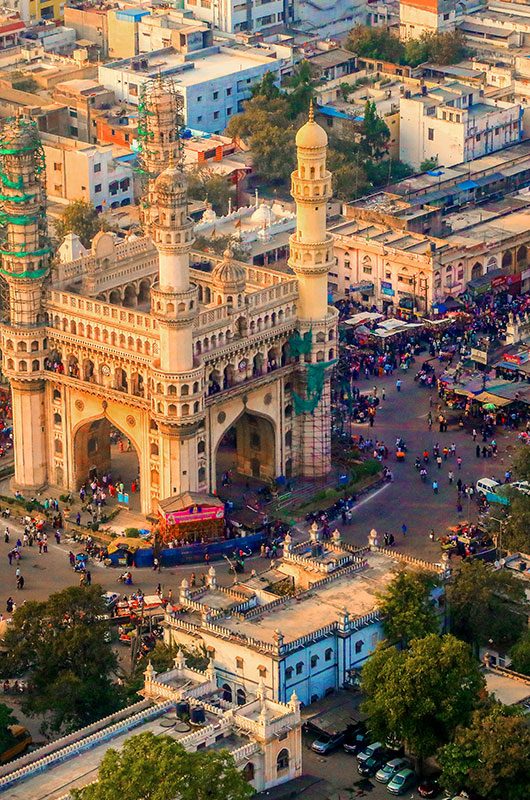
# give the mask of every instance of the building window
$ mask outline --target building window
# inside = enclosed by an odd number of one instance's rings
[[[428,130],[428,139],[431,141],[435,140],[434,139],[434,129],[430,128]]]
[[[101,192],[102,186],[101,184],[97,184],[96,186],[95,184],[95,193],[97,193]]]
[[[285,674],[286,680],[288,680],[292,679],[294,672],[294,671],[292,667],[288,667],[286,670]]]
[[[238,669],[242,669],[244,665],[244,663],[243,658],[239,657],[236,657],[236,668]]]
[[[227,116],[231,116],[233,111],[232,107],[228,107],[226,110],[226,114]]]
[[[54,162],[54,170],[60,172],[62,171],[62,164],[58,162]]]
[[[296,674],[298,675],[302,674],[303,670],[303,662],[298,662],[296,665]]]
[[[331,648],[327,648],[325,652],[325,661],[329,661],[332,660],[333,653],[333,649]]]
[[[71,136],[76,137],[78,134],[78,128],[74,126],[69,126],[70,134]]]
[[[310,662],[311,664],[311,668],[315,668],[316,667],[318,663],[319,657],[318,655],[313,655]]]
[[[77,109],[73,108],[69,108],[69,116],[74,119],[77,119],[78,115]]]
[[[231,96],[232,92],[232,88],[230,87],[226,89],[226,94],[227,96]]]
[[[355,653],[357,654],[361,653],[364,643],[362,640],[360,640],[355,643]]]
[[[101,163],[95,163],[93,169],[94,173],[98,173],[101,172]]]
[[[213,116],[215,120],[216,119],[219,119],[219,111],[215,111]]]
[[[267,670],[266,667],[262,666],[259,666],[258,669],[258,673],[260,678],[265,678],[267,674]]]
[[[198,96],[197,98],[197,102],[201,102],[202,100],[202,96]]]
[[[372,267],[370,266],[364,266],[363,269],[363,274],[370,275],[372,274]]]
[[[214,91],[213,94],[213,99],[216,100],[218,99],[219,95],[219,91]]]
[[[289,751],[285,748],[278,753],[277,760],[277,773],[283,772],[289,769]]]

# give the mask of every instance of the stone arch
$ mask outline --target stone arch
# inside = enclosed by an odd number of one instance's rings
[[[480,262],[476,262],[473,266],[471,272],[471,279],[474,280],[482,276],[483,272],[483,267],[481,263]]]
[[[235,443],[235,454],[238,472],[267,482],[276,476],[277,444],[276,440],[277,428],[275,420],[270,416],[261,412],[245,407],[232,420],[228,421],[214,440],[215,444],[212,449],[214,467],[217,473],[220,448],[232,439],[232,447]]]
[[[134,284],[128,284],[125,288],[124,292],[123,303],[124,307],[132,308],[137,306],[137,293]]]
[[[140,281],[138,289],[138,304],[143,304],[149,302],[151,285],[149,279],[144,279]]]
[[[510,249],[504,252],[502,259],[502,269],[511,269],[513,265],[513,253]]]
[[[523,244],[518,248],[516,257],[517,259],[517,266],[519,271],[526,267],[528,263],[528,250],[527,245]]]
[[[121,305],[121,295],[118,289],[115,289],[109,292],[109,303],[117,305]]]

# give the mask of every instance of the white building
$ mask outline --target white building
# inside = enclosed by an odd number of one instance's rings
[[[243,31],[258,32],[275,25],[281,25],[292,20],[293,8],[293,0],[247,0],[243,2],[239,0],[219,0],[215,3],[208,0],[184,0],[184,9],[193,13],[196,18],[210,23],[214,28],[229,33],[235,33]]]
[[[241,704],[223,702],[212,662],[204,672],[187,667],[183,654],[179,652],[170,671],[157,675],[150,663],[144,674],[143,700],[138,703],[26,755],[12,763],[0,767],[0,793],[8,791],[7,797],[21,796],[28,800],[69,800],[72,787],[84,787],[96,781],[99,766],[109,747],[119,751],[130,736],[148,732],[157,735],[166,735],[179,742],[187,752],[222,748],[228,750],[249,783],[258,793],[300,776],[302,771],[300,703],[294,693],[286,704],[276,702],[267,697],[262,684]]]
[[[108,144],[101,145],[84,143],[71,138],[48,134],[41,134],[46,160],[46,178],[47,192],[49,196],[70,201],[81,199],[92,202],[98,211],[102,211],[132,204],[133,200],[133,173],[127,161],[127,151]]]
[[[471,160],[503,148],[520,140],[522,136],[522,114],[520,105],[501,101],[494,101],[483,97],[479,89],[459,83],[451,83],[431,89],[422,86],[422,92],[412,95],[407,91],[400,103],[400,159],[418,169],[423,161],[436,158],[440,165],[449,166]]]
[[[400,36],[403,40],[420,38],[424,33],[442,33],[453,30],[463,19],[469,8],[479,4],[478,0],[400,0]]]
[[[137,104],[141,86],[144,82],[158,75],[171,76],[177,90],[183,96],[185,124],[190,128],[210,133],[222,133],[231,117],[242,110],[243,102],[249,98],[251,87],[262,78],[267,71],[278,77],[283,61],[269,50],[250,47],[231,47],[217,46],[186,54],[177,53],[172,47],[135,57],[112,62],[99,66],[99,80],[106,88],[114,90],[116,99]]]
[[[317,530],[312,530],[310,540],[293,546],[289,536],[285,538],[283,558],[264,572],[230,588],[218,587],[214,569],[210,567],[209,586],[192,590],[183,579],[178,600],[172,611],[166,609],[164,639],[169,644],[183,643],[204,645],[211,656],[225,701],[242,703],[262,685],[268,697],[284,703],[294,693],[306,705],[324,697],[350,681],[384,637],[377,596],[393,578],[400,559],[392,553],[378,548],[375,539],[371,549],[360,550],[342,544],[339,531],[335,531],[331,542],[320,542]],[[437,571],[433,565],[413,559],[405,559],[414,567]]]

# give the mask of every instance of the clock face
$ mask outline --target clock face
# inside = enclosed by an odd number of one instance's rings
[[[103,376],[109,376],[111,372],[110,367],[107,365],[103,365],[101,369],[101,372]]]

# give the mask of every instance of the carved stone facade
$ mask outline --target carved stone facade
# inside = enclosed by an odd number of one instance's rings
[[[45,202],[38,173],[38,142],[25,150],[28,124],[18,120],[9,123],[0,142],[2,204],[10,243],[3,252],[2,272],[10,288],[10,315],[1,328],[2,365],[13,389],[16,484],[28,494],[50,483],[73,491],[86,479],[89,468],[103,469],[108,459],[108,432],[110,423],[128,437],[138,456],[142,512],[150,513],[158,500],[185,491],[216,491],[216,457],[220,442],[233,425],[237,430],[237,461],[240,471],[266,480],[284,474],[315,476],[329,471],[330,410],[328,370],[313,410],[294,413],[296,395],[304,397],[309,365],[331,363],[337,354],[336,313],[327,306],[327,271],[332,252],[331,241],[325,230],[325,207],[329,192],[329,173],[325,171],[326,134],[312,119],[300,131],[298,170],[293,175],[293,193],[298,204],[298,227],[291,243],[293,274],[236,263],[229,252],[212,261],[210,271],[192,254],[193,228],[187,214],[186,188],[173,135],[156,130],[156,164],[151,164],[143,215],[147,235],[117,243],[110,233],[98,233],[89,252],[68,263],[55,263],[50,274],[45,239]],[[289,339],[308,332],[313,345],[303,356],[294,355]],[[150,126],[168,125],[167,114],[148,116]],[[161,162],[170,165],[154,176]]]

